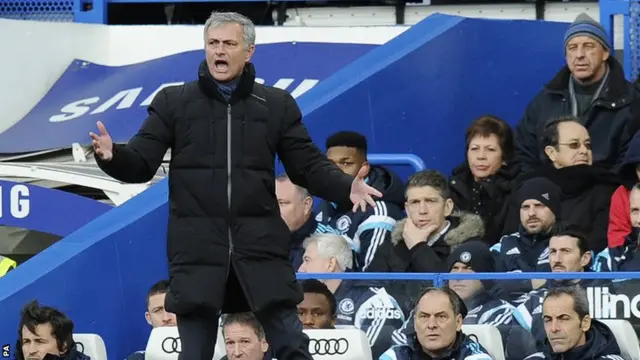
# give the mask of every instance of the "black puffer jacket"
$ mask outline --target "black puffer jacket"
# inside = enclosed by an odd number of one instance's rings
[[[593,149],[593,161],[609,168],[618,163],[626,151],[629,142],[639,127],[639,118],[640,104],[638,100],[639,88],[625,79],[624,70],[617,60],[612,56],[607,61],[610,71],[607,82],[599,97],[587,112],[580,117],[580,121],[588,130],[591,137]],[[570,76],[569,68],[565,66],[558,73],[531,102],[527,108],[524,116],[515,129],[516,158],[523,173],[533,171],[545,162],[546,158],[539,144],[545,123],[555,117],[571,115],[571,105],[568,87]]]
[[[507,216],[507,203],[516,179],[519,174],[519,169],[512,162],[502,167],[495,175],[481,181],[475,181],[468,164],[467,160],[454,169],[449,179],[452,200],[459,211],[475,213],[481,217],[484,223],[485,233],[482,239],[489,245],[493,245],[500,240]]]
[[[179,86],[165,88],[157,95],[148,109],[149,115],[139,131],[128,144],[115,146],[111,162],[97,161],[101,168],[114,178],[127,182],[145,182],[151,179],[168,148],[172,149],[169,177],[169,214],[167,245],[170,274],[170,290],[166,302],[167,310],[180,315],[189,313],[199,307],[222,309],[226,312],[259,311],[277,303],[285,303],[293,307],[303,299],[289,259],[290,233],[280,214],[275,192],[274,167],[276,153],[282,161],[291,180],[316,195],[339,203],[348,202],[352,177],[346,175],[313,144],[301,120],[301,112],[290,94],[282,90],[255,83],[255,71],[252,64],[247,65],[229,102],[222,96],[204,61],[199,68],[199,80]],[[229,274],[236,276],[238,281],[227,281]],[[240,300],[243,294],[247,302]]]

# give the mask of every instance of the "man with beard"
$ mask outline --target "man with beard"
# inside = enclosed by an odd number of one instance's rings
[[[588,271],[591,264],[592,254],[588,249],[586,237],[580,229],[573,225],[565,225],[558,228],[549,241],[549,259],[552,272],[583,272]],[[547,280],[544,286],[525,295],[522,302],[516,309],[514,315],[520,324],[532,333],[539,348],[544,342],[546,337],[542,314],[542,306],[544,298],[549,290],[558,287],[572,285],[583,287],[592,286],[600,284],[602,280],[594,280],[584,279],[582,280]]]
[[[523,183],[515,194],[517,203],[521,204],[519,209],[520,219],[520,226],[519,231],[509,235],[503,236],[499,243],[495,244],[491,249],[496,258],[496,267],[498,272],[550,272],[548,253],[548,248],[551,232],[561,213],[561,191],[559,187],[546,178],[534,178]],[[502,287],[514,301],[518,298],[541,285],[537,280],[506,280],[501,283]]]
[[[583,360],[587,359],[600,360],[623,360],[619,346],[611,330],[604,324],[590,317],[589,312],[589,303],[586,293],[576,285],[551,289],[546,295],[542,305],[542,316],[546,338],[537,352],[525,358],[525,360]]]

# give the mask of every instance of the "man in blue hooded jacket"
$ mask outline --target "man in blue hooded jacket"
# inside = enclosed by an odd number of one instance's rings
[[[564,225],[558,227],[549,242],[549,259],[552,272],[582,272],[589,271],[591,265],[592,253],[588,248],[586,237],[575,225]],[[516,309],[514,316],[523,327],[531,332],[538,345],[542,344],[546,338],[545,329],[542,316],[543,302],[549,291],[557,287],[574,286],[583,288],[597,286],[607,282],[602,280],[580,279],[582,280],[549,280],[542,287],[523,296],[525,298]]]

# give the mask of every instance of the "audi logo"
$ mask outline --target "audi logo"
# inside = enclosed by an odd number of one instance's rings
[[[310,339],[309,346],[309,350],[312,355],[342,355],[346,353],[349,348],[349,344],[347,339],[343,338],[336,339],[332,338],[330,339]]]
[[[177,353],[181,353],[181,342],[179,336],[178,338],[170,337],[166,337],[162,342],[161,346],[163,351],[168,354]]]

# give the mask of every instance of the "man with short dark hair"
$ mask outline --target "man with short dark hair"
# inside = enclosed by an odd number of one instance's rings
[[[375,201],[375,206],[363,211],[353,212],[349,206],[337,204],[329,201],[321,202],[316,218],[321,224],[329,226],[350,239],[352,248],[356,254],[354,271],[386,272],[393,270],[393,262],[389,258],[391,252],[390,237],[391,231],[397,220],[402,219],[402,210],[404,187],[403,181],[393,172],[383,167],[369,164],[367,157],[367,139],[359,133],[350,131],[343,131],[332,134],[326,141],[327,157],[337,165],[344,173],[354,176],[360,172],[365,178],[365,182],[382,193],[383,197]]]
[[[454,248],[471,239],[480,240],[484,234],[484,223],[479,215],[468,213],[453,213],[454,205],[451,198],[448,180],[440,172],[433,170],[423,170],[410,176],[407,182],[405,208],[408,218],[398,221],[394,228],[392,235],[392,241],[400,270],[406,272],[447,272],[446,259]]]
[[[547,294],[542,305],[542,315],[546,337],[544,343],[539,352],[528,356],[525,360],[547,359],[580,360],[590,359],[599,360],[623,360],[619,346],[613,333],[607,326],[589,316],[589,303],[585,291],[578,286],[562,287],[551,289]]]
[[[552,272],[584,272],[590,270],[592,259],[592,253],[588,248],[586,236],[580,227],[569,224],[560,224],[549,241],[549,261]],[[582,287],[595,286],[604,282],[603,280],[582,279],[580,280],[547,280],[543,286],[523,296],[516,309],[514,316],[519,323],[526,329],[530,331],[538,344],[543,344],[545,337],[543,319],[541,315],[543,301],[548,291],[554,288],[568,285],[574,285]]]
[[[530,103],[522,119],[515,130],[516,159],[524,173],[536,170],[543,162],[542,149],[539,145],[544,125],[551,118],[570,115],[578,119],[579,123],[585,125],[594,137],[593,146],[594,163],[610,167],[616,164],[625,152],[630,141],[637,129],[637,122],[629,109],[638,96],[638,89],[626,79],[623,67],[611,53],[613,48],[605,29],[595,20],[583,13],[579,15],[566,31],[564,39],[564,48],[566,64],[557,74]]]
[[[304,300],[298,305],[298,315],[305,329],[333,329],[336,322],[336,316],[337,304],[334,295],[324,283],[315,279],[306,279],[301,282],[304,296]]]
[[[68,360],[90,360],[90,358],[77,350],[73,338],[74,323],[66,315],[54,308],[46,306],[40,306],[36,300],[27,304],[22,311],[18,332],[18,342],[16,348],[16,360],[47,360],[51,359]]]
[[[146,299],[146,307],[145,318],[147,322],[152,328],[176,326],[176,315],[165,310],[165,299],[169,289],[169,280],[161,280],[153,285],[148,291]],[[138,351],[127,357],[127,360],[145,360],[145,351]]]
[[[483,347],[462,332],[462,323],[468,311],[462,299],[451,288],[427,288],[419,298],[415,306],[415,333],[409,340],[406,345],[393,346],[382,355],[379,360],[419,360],[440,359],[463,360],[494,360]]]
[[[224,316],[222,322],[222,333],[224,340],[226,355],[220,360],[271,360],[272,357],[269,351],[269,345],[266,340],[265,333],[260,323],[253,313],[247,312],[243,313],[235,313]]]

